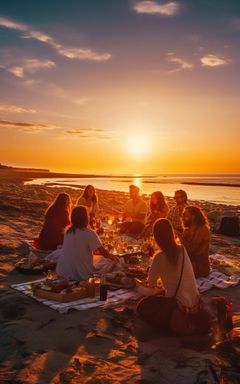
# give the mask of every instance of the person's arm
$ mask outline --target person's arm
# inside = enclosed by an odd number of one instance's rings
[[[154,257],[148,273],[148,278],[147,278],[149,286],[149,287],[153,288],[157,286],[157,281],[160,276],[160,258],[161,256],[158,252]]]
[[[76,204],[75,206],[79,206],[82,205],[82,200],[81,202],[82,197],[81,196],[77,199]]]
[[[132,214],[129,209],[129,203],[127,203],[124,208],[123,215],[123,221],[130,217],[132,218]]]
[[[97,251],[96,252],[106,258],[113,260],[116,258],[108,252],[103,246],[100,239],[96,233],[92,230],[91,229],[89,233],[89,237],[90,243],[89,241],[90,250],[93,252]]]
[[[64,228],[70,224],[70,218],[69,211],[68,210],[64,210],[61,216],[61,224],[63,228],[64,226]]]
[[[102,245],[101,247],[97,248],[97,250],[99,253],[100,254],[104,257],[111,260],[115,260],[115,256],[109,253],[108,249],[107,251]]]
[[[168,210],[167,219],[171,222],[172,221],[173,209],[174,208],[172,208]]]
[[[94,204],[93,210],[93,214],[95,215],[99,213],[99,207],[98,202]]]

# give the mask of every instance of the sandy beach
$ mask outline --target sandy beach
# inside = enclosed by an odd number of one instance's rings
[[[1,329],[0,382],[20,384],[28,383],[35,384],[56,383],[110,384],[127,383],[131,384],[176,383],[184,384],[217,383],[217,376],[222,377],[222,383],[240,383],[240,377],[240,340],[239,336],[226,341],[215,349],[211,349],[212,341],[211,336],[179,337],[156,337],[146,342],[139,341],[135,333],[136,320],[133,305],[123,305],[106,309],[93,309],[80,312],[74,311],[62,315],[11,289],[10,284],[32,280],[38,277],[22,275],[15,271],[15,263],[28,252],[24,240],[37,236],[41,227],[46,208],[59,192],[69,192],[74,205],[79,196],[80,190],[63,187],[54,188],[47,186],[24,185],[24,181],[37,176],[31,172],[26,173],[0,170],[0,248],[1,266],[0,271]],[[225,255],[231,255],[239,259],[240,255],[239,238],[232,238],[213,233],[211,243],[211,253],[219,253]],[[217,229],[223,215],[239,214],[237,207],[204,202],[192,202],[203,208],[209,218],[213,232]],[[108,214],[112,214],[116,208],[121,210],[129,196],[123,192],[98,190],[99,204],[102,210]],[[233,302],[235,328],[240,327],[240,286],[222,290],[212,289],[203,296],[223,295]],[[168,199],[170,206],[173,200]]]

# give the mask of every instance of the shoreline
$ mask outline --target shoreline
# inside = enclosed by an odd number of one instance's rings
[[[30,187],[37,188],[51,190],[60,193],[61,188],[63,191],[65,190],[78,192],[77,191],[84,188],[84,185],[78,185],[70,184],[66,185],[59,183],[35,184],[25,184],[25,182],[33,181],[35,178],[38,179],[42,177],[34,177],[29,179],[29,172],[20,172],[16,174],[15,171],[2,171],[0,168],[0,188],[6,183],[10,183],[20,185],[24,188]],[[205,207],[207,206],[209,210],[214,211],[220,209],[221,212],[225,210],[227,211],[230,210],[235,213],[239,215],[239,210],[240,206],[226,203],[210,201],[202,199],[193,199],[189,198],[189,202],[195,204]],[[101,194],[118,194],[121,196],[128,196],[128,192],[125,191],[102,189],[96,187],[96,191]],[[148,200],[151,194],[148,193],[142,193],[141,195]],[[173,197],[169,196],[166,196],[168,202],[173,202]],[[75,178],[85,178],[83,177],[79,177],[79,175]],[[54,195],[54,192],[49,193]],[[52,178],[53,176],[45,178]],[[39,176],[40,172],[36,175]]]
[[[143,180],[143,183],[165,184],[167,179],[174,178],[191,178],[198,177],[207,178],[215,177],[217,176],[214,174],[205,175],[207,174],[197,175],[193,174],[191,175],[187,175],[183,174],[179,175],[125,175],[99,174],[89,174],[91,173],[83,174],[79,173],[57,172],[36,170],[28,169],[30,170],[18,169],[12,169],[0,168],[0,175],[3,176],[9,174],[15,175],[16,179],[20,177],[24,179],[24,181],[29,181],[33,179],[37,179],[62,178],[80,178],[78,179],[87,178],[98,178],[121,179],[127,179],[125,180],[119,180],[122,182],[128,182],[136,178],[153,178],[160,177],[164,178],[165,182],[163,183],[158,181],[150,180]],[[236,187],[240,187],[240,184],[233,183],[209,182],[179,181],[180,184],[192,185],[215,186]],[[227,175],[225,174],[221,174],[217,177],[225,177],[229,178],[240,177],[240,174]]]
[[[223,183],[214,183],[210,182],[212,183],[196,182],[181,182],[181,184],[190,185],[196,185],[209,186],[232,187],[239,187],[240,189],[240,184]]]

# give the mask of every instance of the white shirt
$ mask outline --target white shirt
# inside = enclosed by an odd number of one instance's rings
[[[76,205],[77,206],[83,205],[84,206],[87,208],[89,214],[96,214],[98,210],[98,206],[97,202],[95,202],[91,201],[90,207],[88,204],[87,206],[87,201],[83,196],[79,198]]]
[[[135,204],[131,198],[126,204],[125,211],[129,213],[134,216],[141,214],[146,216],[141,220],[136,220],[145,224],[148,210],[147,203],[146,205],[145,201],[139,198]],[[129,219],[130,218],[127,218],[127,222]],[[135,221],[134,218],[133,221]]]
[[[152,287],[156,286],[157,280],[159,278],[161,278],[162,284],[166,292],[166,297],[173,297],[175,293],[180,277],[182,265],[182,260],[183,252],[181,251],[180,255],[176,263],[177,264],[169,262],[165,253],[161,252],[156,253],[153,258],[148,277],[149,286]],[[182,279],[176,297],[179,302],[184,306],[188,308],[192,308],[198,303],[199,299],[199,294],[191,262],[185,248],[181,248],[184,249],[184,266],[183,270]]]
[[[99,238],[95,232],[91,229],[84,228],[86,229],[76,229],[75,233],[71,232],[64,235],[64,239],[63,244],[62,253],[59,258],[56,270],[58,275],[68,279],[75,280],[87,280],[94,271],[93,260],[93,256],[92,252],[96,249],[102,246],[101,242]]]

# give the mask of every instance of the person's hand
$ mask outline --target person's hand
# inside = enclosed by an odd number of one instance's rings
[[[116,256],[112,254],[109,253],[107,257],[109,259],[113,261],[117,260],[116,259]]]

